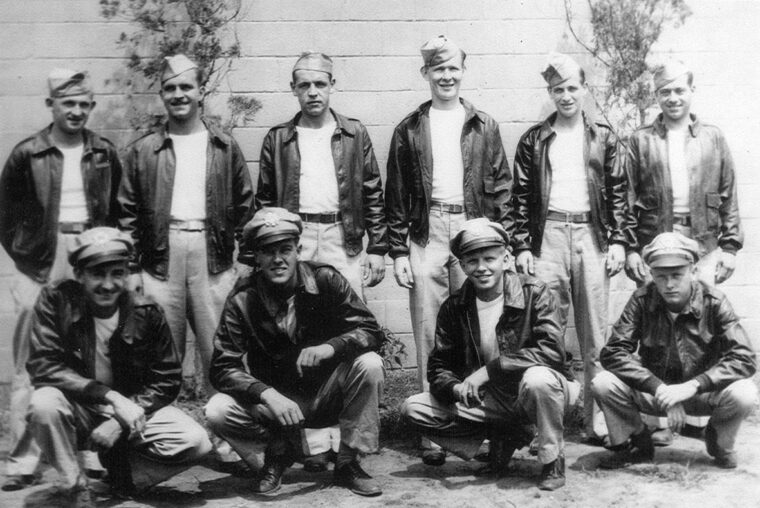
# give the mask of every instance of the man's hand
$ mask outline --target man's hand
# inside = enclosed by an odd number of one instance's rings
[[[128,429],[130,436],[141,433],[145,429],[146,419],[143,408],[114,390],[110,390],[106,395],[106,399],[112,406],[114,410],[114,415],[123,428]]]
[[[407,289],[411,289],[414,284],[414,281],[408,256],[401,256],[394,259],[394,275],[398,285]]]
[[[515,260],[515,265],[517,272],[525,274],[534,275],[534,259],[531,250],[524,250],[519,252]]]
[[[669,385],[662,384],[657,389],[655,393],[655,400],[660,408],[667,410],[674,406],[690,399],[697,394],[697,385],[694,381],[689,381],[684,383]]]
[[[482,367],[474,372],[463,381],[453,387],[454,392],[458,400],[467,407],[473,407],[482,404],[482,399],[480,393],[482,386],[489,380],[488,373],[485,367]]]
[[[719,284],[731,277],[734,272],[736,264],[736,257],[734,253],[720,250],[716,266],[715,283]]]
[[[143,294],[143,279],[142,272],[137,272],[130,274],[127,283],[127,289],[136,293]]]
[[[386,268],[384,256],[373,254],[367,254],[362,266],[362,278],[365,286],[370,287],[375,286],[384,279]]]
[[[639,253],[634,251],[632,251],[627,254],[625,265],[625,271],[627,276],[632,280],[638,284],[644,283],[647,273],[647,269]]]
[[[623,268],[626,259],[624,246],[617,243],[609,244],[606,260],[606,266],[608,277],[612,277],[618,273]]]
[[[98,450],[107,450],[111,448],[121,436],[123,432],[123,428],[117,419],[113,418],[110,418],[99,425],[93,430],[90,436],[90,441]]]
[[[305,419],[297,403],[283,395],[273,388],[269,388],[261,393],[261,400],[271,412],[275,418],[282,426],[287,427],[299,426],[303,423]]]
[[[335,350],[333,346],[329,344],[322,344],[317,346],[308,347],[302,350],[296,362],[296,366],[299,376],[303,377],[304,368],[310,368],[319,366],[323,361],[328,360],[335,355]]]
[[[671,430],[677,433],[681,431],[686,421],[686,413],[683,405],[679,403],[673,406],[667,410],[667,416],[668,424]]]

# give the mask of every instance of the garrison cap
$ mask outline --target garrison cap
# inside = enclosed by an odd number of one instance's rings
[[[682,61],[671,59],[654,68],[653,77],[655,91],[659,89],[675,80],[681,76],[690,72],[690,70]]]
[[[49,94],[51,98],[55,98],[85,94],[92,94],[93,92],[87,72],[77,71],[69,69],[59,68],[55,68],[49,73],[48,80]]]
[[[83,232],[74,238],[73,246],[69,250],[69,263],[73,266],[79,268],[86,268],[106,263],[120,261],[130,261],[133,256],[133,242],[129,235],[111,227],[96,227]]]
[[[642,255],[644,262],[652,268],[659,268],[685,266],[696,262],[699,258],[699,247],[696,241],[676,232],[666,232],[658,235],[648,245],[643,248]]]
[[[581,66],[573,59],[567,55],[555,52],[551,52],[547,57],[547,64],[546,69],[540,73],[548,85],[557,85],[569,79],[574,76],[580,76]]]
[[[482,217],[466,221],[461,227],[460,230],[450,243],[450,250],[457,258],[461,258],[465,254],[472,251],[485,248],[497,246],[507,246],[509,242],[509,236],[501,224],[494,222]]]
[[[442,35],[440,35],[429,40],[422,46],[420,50],[424,63],[425,67],[432,67],[449,60],[461,52],[463,58],[465,54],[454,42]]]
[[[243,240],[246,247],[251,250],[255,250],[266,245],[284,240],[289,238],[298,239],[303,229],[302,222],[300,216],[283,208],[275,207],[265,207],[257,211],[252,218],[243,228]]]
[[[189,70],[198,68],[198,65],[191,60],[184,54],[178,54],[176,55],[164,57],[164,64],[162,72],[161,81],[162,85],[166,81],[175,77]]]
[[[332,75],[333,71],[333,63],[331,58],[327,55],[323,53],[307,51],[307,52],[302,53],[296,62],[293,68],[293,73],[298,70],[308,70],[324,72],[328,74]]]

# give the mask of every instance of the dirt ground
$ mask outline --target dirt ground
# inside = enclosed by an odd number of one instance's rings
[[[595,469],[599,459],[609,453],[603,449],[580,444],[572,429],[568,432],[566,448],[567,486],[555,492],[541,492],[535,487],[541,467],[526,448],[517,452],[513,461],[516,469],[513,475],[498,480],[475,477],[474,472],[481,464],[450,457],[443,467],[430,467],[422,464],[413,445],[414,437],[402,426],[383,436],[381,453],[363,458],[364,468],[383,483],[384,494],[376,498],[363,498],[341,488],[331,486],[332,472],[308,474],[297,464],[287,471],[280,494],[273,498],[261,498],[249,490],[253,480],[235,477],[214,470],[211,458],[156,487],[137,501],[102,501],[97,505],[110,508],[179,507],[204,507],[237,508],[257,506],[278,506],[316,508],[393,506],[418,507],[659,507],[667,508],[760,507],[760,416],[756,411],[742,427],[737,444],[739,467],[731,471],[715,468],[699,440],[677,436],[672,446],[657,449],[655,464],[634,466],[613,472]],[[29,507],[49,508],[56,504],[47,497],[56,476],[55,472],[50,469],[45,471],[43,484],[13,493],[0,492],[0,508]],[[7,438],[0,440],[1,460],[7,453]]]

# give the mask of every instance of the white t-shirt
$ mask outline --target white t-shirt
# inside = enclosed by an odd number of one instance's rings
[[[687,127],[681,129],[673,130],[667,129],[668,165],[670,171],[673,197],[673,213],[689,214],[689,179],[688,170],[686,162],[686,144]]]
[[[94,318],[94,327],[96,340],[95,361],[95,376],[96,380],[108,386],[112,386],[113,380],[109,346],[109,342],[115,331],[118,325],[119,319],[119,311],[117,310],[113,316],[104,319],[98,318]]]
[[[63,156],[63,165],[61,185],[61,192],[59,216],[59,222],[88,222],[89,219],[88,214],[84,186],[82,176],[81,164],[84,148],[84,144],[71,148],[66,148],[58,147]]]
[[[431,107],[429,111],[433,165],[432,200],[452,204],[463,204],[464,173],[463,160],[461,148],[461,139],[465,116],[465,108],[459,103],[456,108],[449,110],[442,110]]]
[[[299,211],[303,213],[336,213],[339,209],[339,196],[336,170],[332,152],[331,140],[336,128],[336,122],[333,120],[319,128],[296,127],[298,138],[298,147],[300,155],[299,204]]]
[[[208,131],[204,129],[200,132],[184,135],[170,134],[173,144],[176,163],[171,208],[171,218],[179,220],[202,220],[206,218],[206,176]]]
[[[498,357],[500,353],[496,336],[496,327],[503,312],[504,298],[503,294],[492,301],[486,302],[476,298],[476,304],[478,315],[480,334],[480,353],[484,363],[488,363]]]
[[[555,130],[556,135],[549,147],[549,160],[551,167],[551,185],[549,201],[549,210],[577,213],[590,211],[590,204],[584,156],[584,127],[582,122],[578,122],[572,129]]]

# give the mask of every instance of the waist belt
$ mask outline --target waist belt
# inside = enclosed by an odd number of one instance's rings
[[[574,213],[560,212],[549,210],[546,217],[547,220],[559,221],[569,223],[589,223],[591,219],[590,212],[578,212]]]
[[[80,222],[60,222],[58,225],[58,229],[60,233],[67,234],[80,234],[86,230],[90,228],[90,226],[88,223]]]
[[[443,202],[431,201],[430,211],[437,211],[451,213],[455,214],[464,213],[464,205],[444,203]]]
[[[691,227],[691,222],[689,214],[673,214],[673,225],[679,225],[685,227]]]
[[[206,225],[205,220],[179,220],[171,219],[169,225],[170,229],[185,231],[203,231],[206,229]]]
[[[304,222],[308,222],[326,224],[330,224],[340,222],[342,217],[341,212],[327,213],[300,213],[299,211],[299,215]]]

